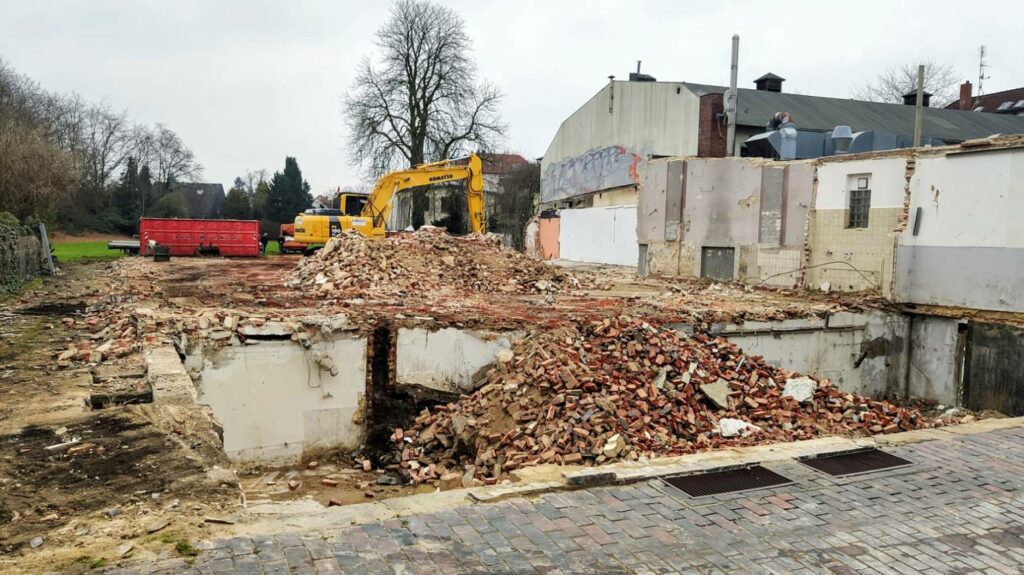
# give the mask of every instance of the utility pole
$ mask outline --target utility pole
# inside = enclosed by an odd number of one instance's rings
[[[923,89],[925,69],[925,65],[919,65],[917,75],[917,85],[915,111],[914,134],[913,147],[919,147],[921,144],[921,138],[923,114]]]
[[[737,86],[738,64],[739,35],[735,33],[732,37],[730,88],[726,105],[727,125],[727,156],[734,156],[735,146],[736,112],[737,114]]]

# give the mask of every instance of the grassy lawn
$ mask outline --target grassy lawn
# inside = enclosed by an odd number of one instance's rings
[[[68,262],[86,259],[112,259],[122,257],[124,254],[119,250],[108,250],[106,241],[93,241],[91,242],[53,242],[53,252],[60,262]]]
[[[95,241],[93,242],[52,242],[54,254],[60,262],[69,262],[81,260],[102,259],[116,259],[125,255],[119,250],[108,250],[106,241]],[[266,256],[280,255],[278,242],[271,241],[267,243]]]

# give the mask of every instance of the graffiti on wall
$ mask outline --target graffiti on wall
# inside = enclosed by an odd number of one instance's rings
[[[590,150],[584,154],[548,165],[541,177],[541,202],[548,202],[596,191],[635,184],[639,182],[637,167],[640,161],[640,155],[629,151],[623,146],[614,145]]]

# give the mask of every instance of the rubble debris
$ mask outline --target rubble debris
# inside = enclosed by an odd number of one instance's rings
[[[31,548],[35,549],[41,547],[44,541],[42,537],[36,536],[31,539],[29,543]]]
[[[744,355],[738,347],[724,339],[700,333],[690,336],[634,318],[622,316],[551,330],[519,342],[511,362],[498,362],[486,373],[484,385],[472,394],[422,412],[412,425],[392,435],[392,457],[406,477],[413,482],[439,481],[442,488],[463,482],[461,470],[474,466],[474,477],[489,485],[507,478],[511,470],[544,463],[593,465],[617,460],[683,454],[714,447],[806,439],[824,435],[867,435],[939,425],[914,410],[840,391],[827,380],[806,379],[813,383],[812,396],[803,404],[784,394],[783,384],[801,375],[766,364],[761,357]]]
[[[808,377],[799,377],[786,380],[783,392],[783,397],[790,397],[799,403],[806,402],[812,398],[818,385],[815,381]]]
[[[333,238],[313,257],[306,258],[297,265],[288,283],[289,287],[303,287],[321,294],[378,299],[409,295],[420,297],[456,292],[505,293],[511,294],[561,292],[580,287],[580,280],[564,270],[530,258],[502,244],[498,236],[487,234],[473,234],[462,237],[451,236],[439,229],[426,226],[417,231],[383,239],[374,239],[352,232]]]
[[[715,431],[723,437],[735,437],[755,432],[760,431],[759,427],[748,422],[742,420],[731,418],[721,418],[717,425]]]
[[[170,520],[165,518],[161,518],[153,522],[146,527],[146,531],[150,534],[158,532],[162,530],[170,525]]]

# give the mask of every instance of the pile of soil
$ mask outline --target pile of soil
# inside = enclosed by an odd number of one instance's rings
[[[351,231],[332,239],[315,255],[300,262],[290,276],[288,286],[312,289],[322,294],[373,299],[412,295],[484,293],[563,293],[580,286],[579,279],[565,271],[530,258],[502,244],[498,237],[490,234],[473,234],[462,237],[449,236],[443,229],[425,227],[413,233],[404,233],[388,238],[371,239]]]
[[[677,455],[715,447],[808,439],[824,435],[867,435],[939,425],[915,411],[841,391],[827,380],[816,380],[766,364],[761,357],[744,355],[738,347],[723,339],[698,334],[692,337],[625,316],[575,327],[564,327],[523,343],[496,363],[481,389],[452,403],[423,411],[410,429],[396,429],[392,437],[395,458],[409,481],[433,481],[459,472],[462,484],[493,483],[508,477],[509,470],[542,463],[595,464],[640,457]]]

